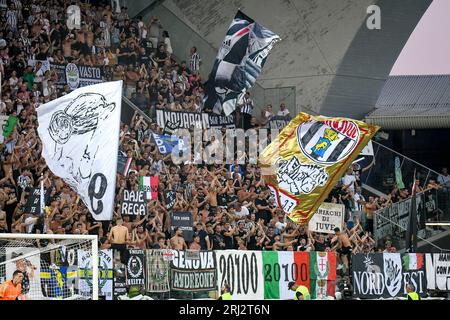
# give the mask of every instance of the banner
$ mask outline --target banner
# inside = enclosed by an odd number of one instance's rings
[[[156,118],[158,126],[165,129],[165,124],[169,122],[178,124],[178,128],[190,129],[192,127],[198,129],[204,129],[209,127],[209,115],[206,113],[189,112],[173,111],[168,110],[164,109],[156,109]]]
[[[426,266],[427,289],[431,290],[446,291],[450,291],[450,253],[437,253],[431,254],[425,254]]]
[[[397,253],[371,253],[367,254],[358,254],[352,255],[353,289],[353,297],[370,299],[400,297],[406,297],[406,285],[411,284],[420,296],[424,296],[427,287],[425,271],[424,254],[418,253],[403,254]]]
[[[173,258],[170,263],[171,273],[171,289],[177,291],[183,291],[187,292],[207,290],[216,290],[217,281],[215,260],[213,251],[186,251],[172,250]]]
[[[104,296],[106,300],[113,300],[113,253],[112,249],[104,249],[98,251],[99,264],[98,265],[98,274],[99,276],[98,280],[99,296]],[[92,251],[79,250],[77,251],[78,257],[79,279],[79,289],[82,294],[87,295],[92,295]]]
[[[264,300],[264,281],[263,272],[262,251],[219,250],[215,251],[217,268],[217,284],[219,295],[224,282],[226,281],[230,287],[230,290],[234,300]]]
[[[183,229],[183,237],[186,242],[192,242],[193,240],[193,235],[194,233],[193,228],[193,224],[192,213],[190,212],[172,212],[171,215],[171,236],[173,237],[175,234],[175,228],[180,227],[182,231]]]
[[[144,198],[144,191],[136,191],[124,190],[122,195],[121,206],[121,215],[134,215],[145,216],[147,213],[147,204]]]
[[[218,129],[225,127],[229,129],[235,129],[235,116],[231,114],[227,116],[223,115],[209,114],[209,128],[220,128]]]
[[[122,263],[120,258],[121,254],[119,250],[113,250],[113,273],[113,290],[114,300],[117,300],[117,297],[120,296],[127,294],[126,273],[126,265]]]
[[[311,299],[323,299],[330,296],[334,296],[335,291],[336,269],[336,258],[334,252],[311,252],[263,251],[264,285],[264,299],[293,300],[296,293],[288,289],[289,282],[294,282],[298,285],[306,286],[310,290]]]
[[[129,255],[128,261],[126,267],[126,282],[127,286],[138,286],[145,289],[145,269],[146,271],[145,262],[145,257],[146,259],[145,251],[141,249],[128,249]]]
[[[72,91],[79,88],[96,84],[103,83],[104,81],[104,76],[103,67],[90,66],[84,65],[77,65],[73,63],[63,64],[58,64],[50,63],[51,70],[55,71],[57,75],[57,79],[56,85],[58,89],[63,89],[67,84]]]
[[[285,116],[273,116],[269,121],[266,126],[269,129],[273,129],[280,130],[287,126],[291,120],[291,119]]]
[[[166,292],[170,291],[169,280],[169,271],[170,263],[165,260],[163,255],[166,250],[146,250],[147,279],[147,283],[146,288],[147,292],[157,293]]]
[[[143,192],[144,192],[144,196],[145,200],[157,200],[158,198],[158,193],[159,177],[157,176],[147,177],[149,176],[141,176],[139,182],[139,190]]]
[[[28,198],[25,207],[25,212],[30,213],[34,215],[39,215],[40,213],[40,208],[41,202],[40,195],[41,197],[41,192],[40,188],[33,188],[28,195]],[[44,202],[47,203],[49,202],[51,190],[49,189],[45,189],[44,196]]]
[[[273,187],[279,198],[282,209],[286,212],[288,217],[297,224],[306,225],[335,185],[363,148],[380,127],[368,125],[360,121],[344,118],[332,118],[321,116],[312,116],[305,113],[299,113],[280,133],[277,138],[266,147],[258,159],[265,182]]]
[[[166,206],[168,210],[172,209],[175,203],[176,199],[176,192],[172,191],[165,191]]]
[[[324,233],[330,233],[334,234],[334,228],[339,227],[342,231],[344,221],[345,213],[345,206],[342,204],[325,203],[324,201],[317,211],[312,217],[308,224],[308,230],[310,231]]]
[[[57,176],[62,178],[81,198],[91,213],[95,220],[111,220],[113,211],[116,180],[117,154],[119,138],[122,85],[122,81],[114,81],[81,88],[41,106],[37,109],[39,126],[38,132],[43,145],[42,155],[51,171]]]
[[[412,203],[412,198],[409,198],[400,202],[394,203],[389,207],[377,211],[374,219],[374,234],[375,240],[378,244],[385,240],[385,238],[389,236],[394,241],[394,245],[398,246],[396,241],[404,240],[406,236],[406,231],[409,220],[409,213]],[[419,235],[423,235],[425,231],[425,223],[427,215],[426,198],[428,191],[419,193],[416,196],[416,208],[418,226],[417,230]]]
[[[206,85],[205,91],[204,108],[212,110],[217,114],[221,114],[222,110],[226,116],[230,115],[235,109],[236,104],[240,97],[249,89],[253,86],[261,72],[267,58],[271,50],[276,43],[282,39],[279,36],[264,27],[240,11],[238,11],[233,20],[228,30],[216,57],[215,62]]]
[[[164,135],[173,135],[176,129],[181,128],[187,129],[194,128],[199,129],[220,128],[224,127],[234,129],[235,127],[235,118],[233,114],[228,116],[205,113],[178,111],[172,111],[164,109],[156,109],[156,118],[158,126],[164,129]]]

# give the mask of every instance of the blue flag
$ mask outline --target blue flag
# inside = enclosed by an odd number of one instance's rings
[[[167,155],[172,153],[173,152],[179,153],[180,152],[184,152],[188,150],[188,142],[183,140],[184,139],[174,136],[161,135],[153,133],[152,134],[153,138],[158,148],[159,152],[163,155]]]

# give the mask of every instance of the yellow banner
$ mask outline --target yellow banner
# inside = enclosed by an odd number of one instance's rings
[[[333,118],[322,116],[312,116],[305,113],[299,113],[280,133],[272,143],[264,149],[258,160],[265,181],[272,193],[278,205],[285,211],[289,218],[298,224],[306,225],[332,189],[364,147],[378,130],[378,126],[369,125],[361,121],[345,118]]]

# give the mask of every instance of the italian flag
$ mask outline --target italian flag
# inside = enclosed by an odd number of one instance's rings
[[[406,253],[408,254],[403,254],[402,261],[403,259],[403,269],[406,270],[418,270],[423,268],[424,266],[424,259],[423,254],[417,253]]]
[[[145,177],[140,177],[139,186],[139,190],[145,192],[145,199],[148,200],[157,200],[158,196],[158,186],[159,180],[157,176],[152,177],[144,176]]]
[[[316,299],[325,296],[334,296],[336,273],[336,258],[334,253],[318,252],[270,251],[263,251],[264,295],[264,299],[291,300],[295,296],[294,292],[288,289],[289,282],[293,281],[298,285],[306,286],[310,291],[311,299]]]

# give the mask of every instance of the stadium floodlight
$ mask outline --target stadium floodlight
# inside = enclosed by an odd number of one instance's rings
[[[0,233],[0,282],[11,280],[13,271],[18,270],[24,272],[26,280],[23,284],[21,299],[26,300],[66,300],[87,299],[98,300],[98,237],[94,235],[75,235],[41,234]],[[83,269],[78,267],[80,256],[88,259],[88,267]]]

